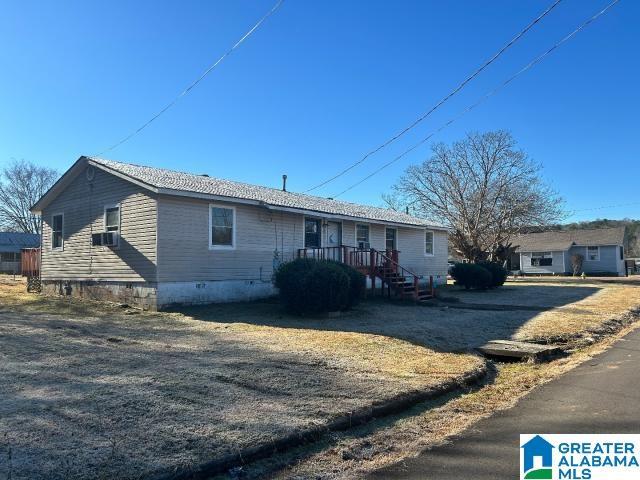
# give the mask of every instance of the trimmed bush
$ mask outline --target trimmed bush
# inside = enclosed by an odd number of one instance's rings
[[[366,289],[366,279],[364,275],[350,266],[339,262],[331,262],[334,263],[348,275],[350,282],[350,288],[348,306],[350,308],[358,304],[363,297]]]
[[[493,278],[491,272],[479,264],[461,263],[456,263],[451,270],[451,275],[455,281],[455,285],[459,285],[467,289],[485,289],[491,286]]]
[[[492,280],[489,288],[496,288],[502,286],[505,282],[507,278],[508,274],[507,270],[501,265],[497,263],[493,262],[485,262],[478,264],[486,269],[490,272],[492,276]]]
[[[280,301],[288,312],[299,314],[309,314],[343,310],[357,303],[364,289],[364,277],[354,270],[355,274],[338,262],[309,259],[298,259],[281,265],[275,274],[275,282],[279,290]]]

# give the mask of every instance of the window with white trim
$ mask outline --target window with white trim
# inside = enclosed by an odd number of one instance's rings
[[[425,255],[430,256],[434,255],[434,232],[432,231],[426,231],[425,234]]]
[[[600,257],[600,253],[599,246],[587,246],[586,249],[586,260],[589,261],[599,261]]]
[[[397,229],[387,227],[385,230],[385,246],[386,250],[397,250]]]
[[[52,216],[51,227],[51,245],[52,249],[63,249],[63,242],[64,214],[56,214]]]
[[[356,243],[359,249],[366,249],[370,248],[370,232],[369,225],[361,224],[356,224]]]
[[[211,228],[210,237],[210,246],[213,248],[234,248],[235,224],[235,209],[211,205],[210,210],[210,224]]]
[[[533,266],[553,266],[553,256],[552,252],[534,252],[531,254],[530,265]]]
[[[320,219],[310,218],[305,218],[304,231],[305,248],[321,248],[321,231],[322,233],[321,221]]]
[[[109,205],[104,207],[104,232],[112,232],[114,235],[114,239],[113,243],[115,247],[119,244],[120,222],[120,205]]]

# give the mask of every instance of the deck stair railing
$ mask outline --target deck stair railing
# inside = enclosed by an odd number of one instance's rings
[[[425,285],[420,281],[424,278],[398,263],[399,252],[395,250],[380,251],[373,248],[360,248],[344,245],[339,246],[304,248],[298,250],[298,258],[311,258],[319,260],[331,260],[341,262],[351,266],[366,275],[370,276],[372,289],[374,293],[378,279],[381,284],[382,293],[386,290],[389,297],[393,294],[397,297],[405,299],[411,299],[417,302],[427,300],[435,296],[433,277],[429,276],[429,282]]]

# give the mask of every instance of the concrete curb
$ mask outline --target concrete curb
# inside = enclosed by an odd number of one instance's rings
[[[224,473],[231,469],[259,460],[266,458],[276,453],[317,441],[326,433],[334,431],[344,431],[354,426],[363,424],[375,418],[379,418],[404,411],[418,403],[438,397],[477,383],[487,375],[488,371],[486,362],[482,367],[468,373],[457,379],[449,381],[438,387],[427,390],[414,391],[394,397],[382,403],[375,405],[335,418],[327,424],[291,434],[275,439],[270,442],[254,446],[190,468],[167,469],[153,473],[145,477],[149,480],[184,480],[205,479],[214,475]]]

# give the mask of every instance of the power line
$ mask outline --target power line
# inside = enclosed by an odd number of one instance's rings
[[[154,121],[177,103],[180,99],[186,95],[196,86],[213,70],[227,57],[235,50],[250,36],[280,7],[284,0],[278,0],[272,8],[249,30],[229,49],[211,65],[193,82],[168,104],[146,122],[134,131],[96,156],[99,156],[116,148],[124,143],[139,133]]]
[[[523,36],[534,26],[556,7],[562,0],[557,0],[530,23],[505,45],[481,66],[425,113],[408,126],[374,149],[365,154],[362,158],[333,176],[305,191],[307,193],[317,189],[335,180],[365,161],[372,155],[378,152],[389,145],[408,132],[434,112],[448,100],[456,94],[467,84],[477,76],[487,67],[491,64]]]
[[[332,197],[336,198],[353,189],[402,158],[426,142],[432,137],[476,107],[504,88],[516,78],[520,75],[528,70],[554,51],[580,31],[606,12],[620,0],[614,0],[603,9],[593,16],[584,22],[578,27],[542,54],[537,57],[497,87],[486,94],[473,104],[464,109],[456,116],[452,118],[437,129],[433,131],[417,143],[357,182]]]
[[[607,209],[622,207],[640,205],[640,202],[632,202],[628,203],[610,205],[581,209],[572,210],[569,216],[572,216],[579,212],[591,211]]]

